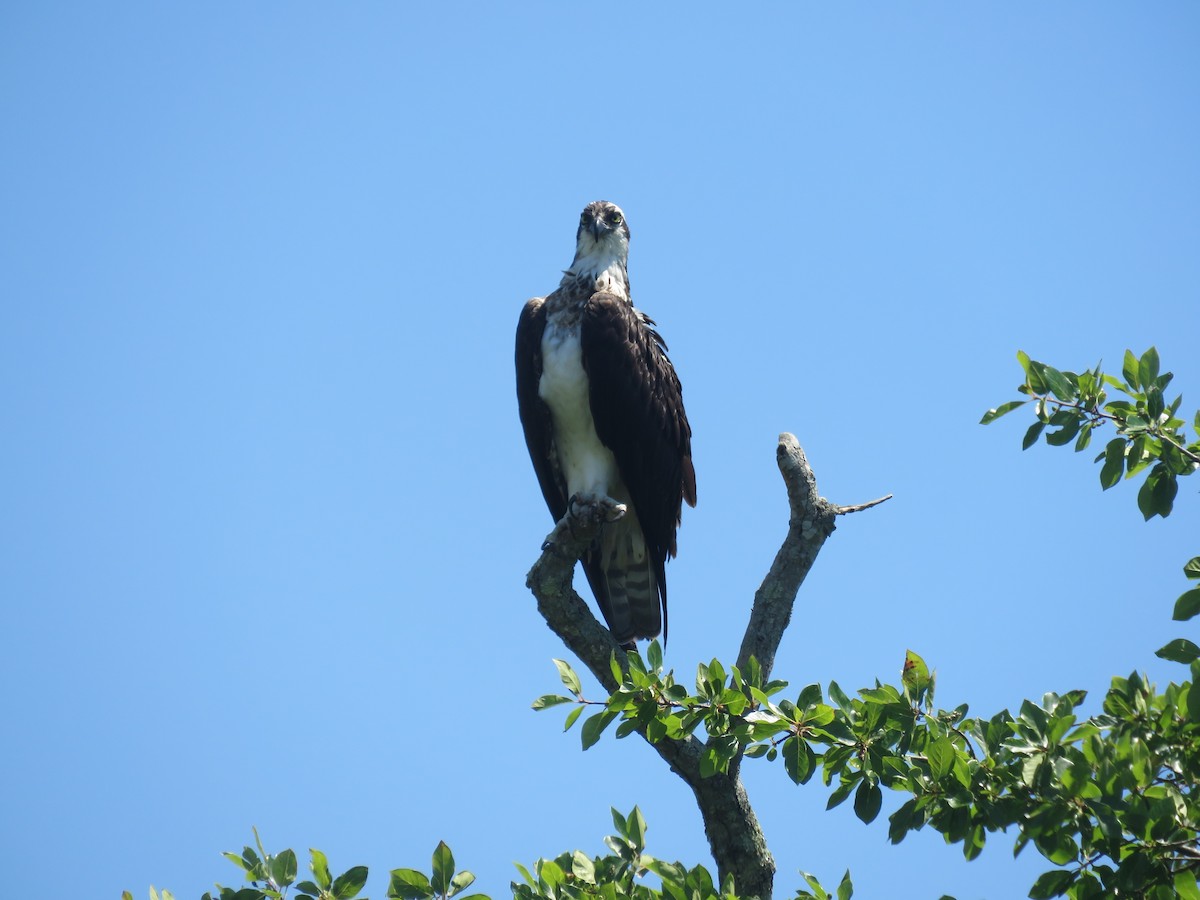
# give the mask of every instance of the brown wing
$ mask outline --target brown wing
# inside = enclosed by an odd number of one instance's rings
[[[565,514],[567,507],[566,483],[559,465],[550,410],[537,391],[542,373],[541,343],[546,323],[545,298],[532,298],[523,308],[517,328],[515,358],[519,413],[529,453],[545,500],[556,523]]]
[[[665,561],[676,553],[676,530],[680,523],[682,502],[696,503],[695,473],[691,457],[691,431],[684,408],[680,381],[666,354],[666,345],[653,326],[654,322],[617,295],[604,292],[593,294],[584,310],[581,328],[582,359],[588,375],[591,410],[598,438],[612,451],[642,527],[645,542],[653,560],[662,609],[665,641],[667,616]]]

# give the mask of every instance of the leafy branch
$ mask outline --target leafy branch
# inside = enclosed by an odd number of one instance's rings
[[[708,734],[705,772],[715,776],[739,758],[782,759],[787,776],[797,785],[808,784],[816,773],[830,790],[830,809],[853,797],[855,815],[870,824],[881,812],[884,787],[910,796],[889,818],[889,838],[897,844],[909,833],[929,826],[960,846],[968,861],[980,855],[990,833],[1016,828],[1018,853],[1030,843],[1056,867],[1035,881],[1031,897],[1086,897],[1114,891],[1135,895],[1155,885],[1192,897],[1200,865],[1200,799],[1192,788],[1200,763],[1200,697],[1188,681],[1159,692],[1141,675],[1113,679],[1100,714],[1081,720],[1077,712],[1087,693],[1046,694],[1039,703],[1025,701],[1015,717],[1006,710],[988,719],[967,718],[967,705],[934,711],[929,690],[933,682],[923,661],[910,651],[905,664],[925,675],[905,679],[902,687],[877,684],[851,698],[834,682],[826,695],[816,683],[803,688],[794,701],[772,698],[786,686],[781,681],[765,686],[734,666],[727,674],[717,662],[698,667],[695,693],[681,694],[681,685],[657,663],[645,667],[631,653],[628,674],[603,709],[584,721],[582,739],[586,749],[615,721],[618,738],[635,732],[667,739],[702,729]],[[570,689],[577,682],[569,666],[559,661],[560,674]],[[554,695],[540,709],[571,700]],[[1191,676],[1200,675],[1200,659],[1191,659]],[[568,718],[568,729],[578,719],[579,705]]]
[[[1026,379],[1017,389],[1029,399],[1009,401],[984,413],[980,424],[988,424],[1032,401],[1036,420],[1027,430],[1021,446],[1028,450],[1044,432],[1047,444],[1060,447],[1073,441],[1077,453],[1088,447],[1093,429],[1112,423],[1117,432],[1096,460],[1103,463],[1099,478],[1105,491],[1124,477],[1128,479],[1149,468],[1136,500],[1145,519],[1169,516],[1178,490],[1177,478],[1200,470],[1200,440],[1187,442],[1184,421],[1177,416],[1183,395],[1166,404],[1165,392],[1173,377],[1172,372],[1160,373],[1160,358],[1154,346],[1138,357],[1126,349],[1121,379],[1101,372],[1100,365],[1079,374],[1058,369],[1032,359],[1021,350],[1017,355]],[[1193,418],[1193,431],[1200,438],[1200,410]],[[1120,392],[1126,399],[1109,400],[1107,387]]]

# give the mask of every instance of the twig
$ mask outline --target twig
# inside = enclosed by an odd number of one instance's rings
[[[1074,409],[1092,417],[1093,421],[1106,420],[1116,423],[1122,430],[1120,435],[1128,437],[1128,432],[1123,430],[1126,425],[1126,420],[1122,417],[1101,411],[1097,406],[1089,407],[1079,403],[1062,401],[1051,396],[1030,393],[1031,400],[1038,400],[1044,403],[1053,403],[1060,409]],[[1200,456],[1157,428],[1148,427],[1146,432],[1172,446],[1195,464],[1200,465]],[[1156,426],[1159,422],[1147,423]]]
[[[882,497],[861,504],[836,507],[836,515],[844,515],[868,509],[881,504],[893,498],[894,495],[890,493]]]

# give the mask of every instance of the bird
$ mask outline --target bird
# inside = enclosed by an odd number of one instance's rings
[[[585,206],[578,223],[574,258],[554,291],[544,297],[533,297],[523,306],[517,327],[515,358],[518,407],[528,450],[546,503],[556,523],[563,519],[572,503],[599,504],[610,511],[596,539],[581,559],[586,577],[614,640],[627,650],[635,648],[637,639],[668,638],[666,559],[675,556],[683,502],[696,506],[696,484],[691,445],[691,428],[684,408],[681,385],[654,320],[632,305],[628,273],[629,227],[622,209],[612,202],[596,201]]]

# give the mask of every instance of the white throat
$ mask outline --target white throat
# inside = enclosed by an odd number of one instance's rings
[[[605,241],[581,240],[571,266],[564,274],[563,282],[582,280],[592,281],[597,290],[619,291],[623,296],[628,296],[626,261],[627,257],[627,244],[623,240],[611,238]]]

